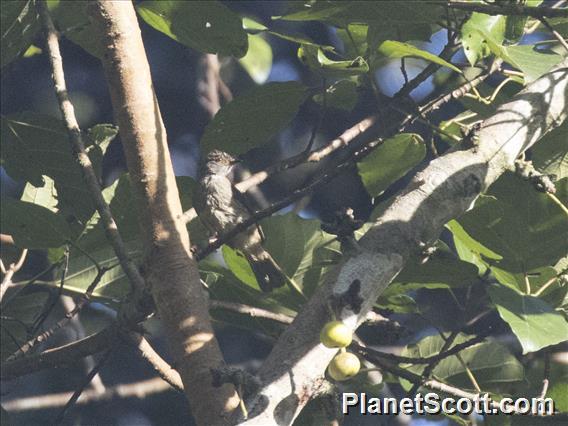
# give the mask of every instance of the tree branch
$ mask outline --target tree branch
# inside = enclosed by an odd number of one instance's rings
[[[190,239],[184,223],[180,219],[182,211],[164,128],[155,94],[135,10],[131,2],[112,2],[100,0],[89,3],[88,11],[104,48],[103,63],[116,119],[118,123],[131,181],[138,205],[143,243],[146,255],[144,267],[157,310],[164,324],[168,341],[197,424],[216,425],[226,423],[226,417],[239,403],[234,387],[228,384],[218,388],[213,388],[210,370],[225,366],[210,320],[208,298],[201,286],[198,268],[190,250]]]
[[[262,387],[258,394],[248,401],[250,416],[247,425],[277,424],[284,425],[291,424],[301,409],[322,388],[324,370],[337,351],[321,346],[318,333],[329,318],[327,303],[331,296],[344,293],[356,279],[360,284],[360,298],[364,301],[357,313],[345,307],[336,317],[354,331],[371,308],[379,295],[400,271],[413,253],[419,251],[420,244],[435,241],[448,221],[464,213],[481,192],[490,186],[505,170],[509,169],[520,153],[529,148],[543,135],[564,121],[568,113],[566,94],[568,78],[568,58],[515,96],[511,102],[501,105],[493,116],[484,121],[477,135],[477,143],[468,149],[458,146],[430,163],[425,169],[418,173],[403,191],[394,198],[383,214],[357,243],[361,251],[343,260],[327,278],[281,336],[259,372]]]
[[[135,265],[128,256],[125,246],[109,207],[103,197],[100,184],[92,163],[86,151],[81,132],[75,115],[74,108],[69,99],[64,75],[62,59],[59,46],[58,34],[52,21],[45,0],[36,2],[38,13],[46,35],[46,48],[52,68],[52,74],[58,101],[69,136],[75,157],[81,169],[91,196],[100,215],[102,224],[107,238],[113,248],[122,267],[130,282],[137,291],[142,291],[145,287],[143,278]]]
[[[80,340],[36,354],[4,362],[0,371],[0,378],[3,380],[8,380],[49,368],[75,363],[82,358],[102,351],[110,347],[117,337],[118,333],[118,327],[115,323],[101,331]]]

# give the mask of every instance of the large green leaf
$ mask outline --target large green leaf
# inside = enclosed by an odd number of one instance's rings
[[[423,59],[451,69],[461,74],[461,70],[447,61],[437,56],[408,43],[390,40],[386,40],[379,45],[377,49],[378,53],[386,57],[391,58],[413,57]]]
[[[84,183],[81,169],[72,154],[72,148],[68,139],[68,135],[62,122],[54,117],[25,112],[14,116],[2,117],[1,141],[3,166],[8,174],[15,179],[29,182],[36,187],[42,187],[44,183],[43,174],[54,180],[58,196],[58,209],[70,222],[84,222],[89,219],[94,211],[94,205],[86,185]],[[88,154],[99,177],[100,177],[103,153],[110,141],[117,133],[116,128],[106,125],[95,126],[84,138]]]
[[[0,67],[2,68],[15,59],[30,46],[35,35],[40,27],[33,0],[25,1],[3,1],[0,11],[1,42]]]
[[[68,224],[63,217],[42,206],[17,200],[7,198],[2,201],[1,218],[2,232],[12,236],[16,245],[22,248],[31,248],[36,249],[54,247],[58,247],[64,244],[67,240],[71,238],[71,232]]]
[[[545,347],[568,340],[568,323],[561,313],[556,311],[544,301],[536,297],[524,295],[506,286],[496,284],[489,287],[489,294],[501,317],[509,325],[521,344],[524,354],[537,351]]]
[[[463,361],[468,367],[483,391],[501,391],[505,385],[513,386],[524,380],[524,372],[523,367],[519,362],[509,351],[506,347],[494,341],[478,343],[459,352]],[[445,382],[463,389],[472,389],[473,386],[463,365],[455,355],[441,360],[432,372],[433,376]],[[426,337],[415,344],[410,345],[404,349],[401,355],[412,357],[427,357],[439,354],[445,342],[439,335]],[[472,337],[461,334],[454,340],[454,345],[467,341]],[[425,367],[424,365],[414,365],[407,368],[420,375]]]
[[[245,94],[236,98],[221,109],[207,127],[201,141],[202,152],[206,153],[214,149],[219,149],[234,154],[240,154],[264,143],[290,123],[308,94],[307,88],[298,82],[276,82],[257,87]]]
[[[568,122],[565,121],[562,125],[545,135],[532,149],[532,160],[535,167],[541,172],[547,174],[555,174],[558,180],[568,177],[568,150],[565,143],[568,139]]]
[[[243,67],[255,83],[262,84],[266,81],[271,71],[273,55],[270,44],[260,35],[254,35],[248,34],[248,43],[249,47],[246,55],[238,60]]]
[[[473,66],[480,60],[488,56],[491,52],[488,45],[488,41],[492,41],[496,45],[502,45],[503,41],[505,37],[506,25],[505,17],[500,15],[492,16],[476,12],[474,12],[468,20],[462,27],[461,32],[461,36],[465,54],[470,64]]]
[[[48,6],[53,19],[54,19],[59,30],[62,35],[84,49],[92,55],[98,58],[102,58],[104,52],[99,37],[92,37],[95,30],[89,18],[87,11],[88,2],[80,1],[48,0]]]
[[[282,269],[303,288],[314,289],[318,282],[305,282],[305,275],[315,263],[315,249],[331,241],[333,236],[322,231],[320,227],[320,221],[304,219],[292,213],[281,215],[276,215],[261,221],[262,228],[266,238],[264,245]]]
[[[521,71],[523,72],[526,84],[534,81],[547,72],[555,65],[559,63],[563,58],[562,56],[551,52],[536,50],[535,46],[530,45],[510,46],[502,46],[494,42],[488,37],[488,45],[493,53]]]
[[[566,254],[566,235],[568,235],[568,221],[563,210],[545,194],[538,192],[527,182],[512,173],[505,173],[491,187],[488,194],[493,197],[479,197],[474,209],[463,215],[458,221],[468,235],[502,258],[490,262],[499,268],[514,273],[526,273],[540,267],[552,265]],[[558,191],[557,196],[566,204],[564,191]]]
[[[187,2],[170,0],[162,1],[145,1],[137,5],[137,11],[144,21],[157,30],[187,46],[202,52],[242,57],[246,54],[248,47],[247,35],[243,28],[241,18],[221,3],[216,1],[203,1]]]
[[[419,135],[410,133],[402,133],[386,140],[369,155],[357,164],[358,170],[366,189],[371,196],[376,197],[386,189],[391,184],[403,176],[410,170],[417,165],[424,159],[426,152],[425,146],[422,139]]]

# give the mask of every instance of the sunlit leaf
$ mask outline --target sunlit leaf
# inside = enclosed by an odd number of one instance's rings
[[[524,295],[506,286],[496,284],[489,287],[489,294],[501,317],[509,325],[521,344],[524,354],[537,351],[545,347],[566,341],[568,334],[568,323],[561,313],[557,312],[545,302],[537,297]]]
[[[188,2],[166,0],[162,1],[145,1],[137,5],[137,11],[144,21],[157,30],[187,46],[202,52],[242,57],[246,54],[248,45],[247,35],[243,28],[241,18],[221,3],[216,1],[202,1]]]

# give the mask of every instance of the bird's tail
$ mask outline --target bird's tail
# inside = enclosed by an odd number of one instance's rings
[[[274,289],[282,286],[285,284],[286,280],[284,273],[272,257],[265,249],[254,254],[246,254],[246,257],[252,269],[258,283],[263,292],[270,292]]]

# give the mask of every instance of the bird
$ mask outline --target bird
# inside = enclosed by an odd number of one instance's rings
[[[253,214],[244,201],[243,195],[235,188],[231,177],[234,167],[241,161],[224,151],[212,150],[206,156],[200,167],[200,178],[193,199],[193,203],[199,218],[212,235],[220,237],[240,223],[250,218]],[[286,280],[282,270],[262,245],[263,240],[262,231],[259,224],[251,226],[231,239],[227,244],[232,248],[241,251],[249,263],[261,290],[266,293],[284,285]]]

